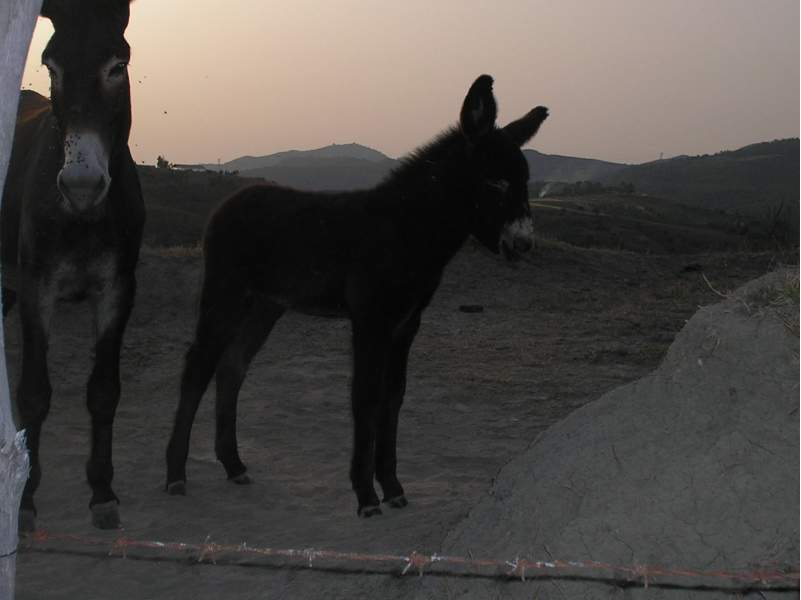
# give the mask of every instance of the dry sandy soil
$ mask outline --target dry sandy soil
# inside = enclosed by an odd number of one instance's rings
[[[369,520],[358,520],[348,478],[350,445],[349,376],[349,323],[297,315],[284,316],[253,364],[240,396],[239,449],[256,482],[243,488],[227,482],[213,452],[213,390],[208,393],[198,413],[188,466],[188,496],[171,498],[164,493],[164,450],[176,401],[179,373],[192,332],[200,259],[145,249],[139,270],[140,292],[123,347],[123,396],[115,423],[115,481],[126,537],[169,541],[239,543],[262,546],[400,553],[437,551],[448,533],[489,489],[497,473],[548,427],[613,388],[643,376],[658,365],[673,338],[698,307],[718,300],[698,271],[699,266],[718,289],[732,289],[776,266],[775,254],[651,255],[577,248],[560,243],[542,244],[529,262],[509,265],[469,244],[453,261],[428,312],[412,351],[408,390],[400,424],[399,473],[411,505]],[[17,598],[346,598],[378,596],[395,575],[332,565],[330,569],[278,568],[277,564],[222,556],[216,566],[178,555],[151,560],[107,558],[108,548],[88,548],[79,544],[41,544],[25,549],[18,556]],[[91,321],[84,305],[62,305],[56,315],[50,352],[53,406],[42,436],[43,481],[36,498],[41,529],[113,539],[120,534],[91,529],[83,464],[88,452],[88,417],[83,402],[90,361]],[[19,355],[18,315],[15,310],[5,324],[12,381],[16,381]],[[483,313],[460,312],[462,304],[481,304]]]
[[[423,578],[414,599],[515,600],[622,598],[672,599],[798,598],[799,483],[798,270],[772,272],[737,289],[726,300],[700,309],[680,332],[657,369],[637,381],[618,387],[579,409],[541,435],[523,454],[509,462],[499,473],[492,488],[448,535],[440,551],[451,556],[466,556],[474,549],[507,559],[593,561],[617,567],[560,568],[559,577],[543,576],[543,569],[527,568],[527,581],[449,577]],[[733,577],[731,573],[750,573],[757,584]],[[505,564],[500,574],[512,571]]]

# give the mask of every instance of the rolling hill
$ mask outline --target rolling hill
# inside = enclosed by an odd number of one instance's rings
[[[625,181],[631,182],[638,191],[695,207],[739,213],[751,216],[763,216],[783,203],[785,210],[794,210],[798,216],[799,190],[799,138],[790,138],[754,144],[732,151],[724,151],[713,155],[683,156],[634,165],[604,174],[599,179],[602,183],[615,184]]]
[[[181,165],[175,165],[181,170],[223,172],[236,173],[244,177],[261,178],[297,188],[322,191],[328,191],[365,188],[375,185],[390,172],[397,162],[377,150],[355,143],[335,144],[311,150],[291,150],[260,156],[243,156],[224,163],[215,164],[209,163]]]
[[[538,181],[557,181],[561,182],[596,181],[604,177],[611,176],[625,169],[629,165],[593,159],[544,154],[534,150],[528,149],[523,151],[529,166],[531,179]]]
[[[379,161],[345,156],[341,157],[311,157],[294,155],[276,164],[240,171],[240,175],[247,177],[259,177],[296,188],[321,191],[331,191],[368,188],[375,185],[388,175],[393,168],[397,165],[398,161],[387,158]]]
[[[631,182],[637,193],[659,198],[663,202],[712,211],[722,211],[746,221],[758,220],[779,225],[797,238],[799,206],[799,138],[791,138],[754,144],[732,151],[724,151],[713,155],[681,156],[639,164],[625,164],[586,158],[545,154],[531,149],[523,150],[530,168],[532,182],[560,182],[595,181],[610,186]],[[186,197],[180,210],[194,210],[188,205],[195,204],[204,219],[213,204],[242,184],[263,179],[302,189],[330,191],[367,188],[376,184],[389,174],[400,162],[372,148],[353,143],[334,145],[307,151],[292,150],[258,157],[244,156],[222,164],[181,165],[178,171],[185,174],[172,177],[167,173],[146,173],[147,184],[159,188],[155,195],[162,196],[164,186],[170,188],[173,197]],[[179,179],[195,191],[190,194],[174,188]],[[199,225],[193,217],[184,222],[196,235]],[[170,203],[163,202],[156,211],[172,211]],[[185,172],[193,170],[206,171],[191,177]],[[235,173],[241,177],[223,177],[224,173],[229,175]]]
[[[531,149],[524,150],[533,181],[559,182],[598,181],[606,184],[633,183],[637,191],[693,206],[753,215],[769,206],[797,204],[799,188],[799,142],[798,137],[754,144],[732,151],[725,151],[712,155],[690,156],[685,155],[639,164],[627,164],[577,157],[545,154]],[[358,144],[335,144],[312,150],[291,150],[258,157],[243,156],[221,164],[180,165],[180,169],[236,172],[243,177],[262,178],[302,189],[330,191],[371,187],[388,175],[399,161],[371,148]]]
[[[399,162],[374,149],[355,143],[345,144],[335,144],[312,150],[290,150],[262,156],[243,156],[224,163],[216,164],[207,163],[190,165],[177,165],[181,170],[198,170],[235,172],[244,177],[258,177],[283,184],[304,189],[330,191],[371,187],[386,177]],[[568,182],[599,179],[625,169],[628,165],[593,159],[545,154],[529,149],[524,151],[533,179],[549,181],[564,181]]]

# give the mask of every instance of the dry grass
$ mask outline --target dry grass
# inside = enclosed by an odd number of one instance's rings
[[[748,301],[757,310],[765,310],[773,312],[783,323],[790,333],[795,337],[799,337],[799,272],[797,267],[786,271],[783,275],[782,281],[776,286],[763,288],[748,296]]]
[[[752,306],[777,308],[795,305],[797,307],[799,304],[799,273],[797,269],[784,271],[782,282],[778,285],[773,287],[766,287],[758,290],[749,295],[747,299]]]
[[[762,316],[767,313],[775,315],[793,336],[798,337],[800,332],[799,323],[799,294],[801,290],[799,279],[799,271],[797,266],[787,268],[782,272],[780,280],[776,284],[759,288],[743,296],[737,294],[733,292],[723,292],[714,287],[707,277],[701,274],[707,285],[714,293],[723,298],[733,300],[742,305],[748,314],[754,316]]]

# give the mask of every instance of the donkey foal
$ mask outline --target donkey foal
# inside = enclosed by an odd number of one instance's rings
[[[528,165],[519,147],[530,139],[549,113],[541,106],[501,129],[495,125],[497,111],[490,76],[482,75],[472,84],[463,103],[459,124],[407,158],[400,167],[373,189],[341,193],[311,193],[270,185],[249,186],[223,203],[209,220],[204,241],[205,271],[195,338],[187,354],[173,430],[167,449],[167,491],[172,494],[186,494],[186,465],[191,427],[200,400],[215,372],[217,385],[215,449],[229,479],[242,484],[250,481],[236,448],[236,400],[250,362],[266,340],[273,326],[286,310],[345,316],[352,321],[353,369],[351,397],[354,426],[350,476],[360,516],[367,517],[382,513],[372,479],[381,485],[384,503],[399,508],[408,503],[396,474],[396,442],[398,418],[405,391],[409,351],[419,327],[421,315],[438,286],[445,267],[471,233],[492,251],[513,259],[531,248],[532,225],[527,193]]]

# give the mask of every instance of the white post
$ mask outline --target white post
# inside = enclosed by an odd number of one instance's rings
[[[18,520],[19,504],[29,468],[29,460],[23,431],[17,432],[12,416],[10,395],[6,365],[3,328],[0,322],[0,600],[12,600],[14,596],[16,565],[16,552],[18,541]],[[0,5],[0,195],[4,188],[14,132],[21,80],[30,43],[42,0],[1,0]]]

